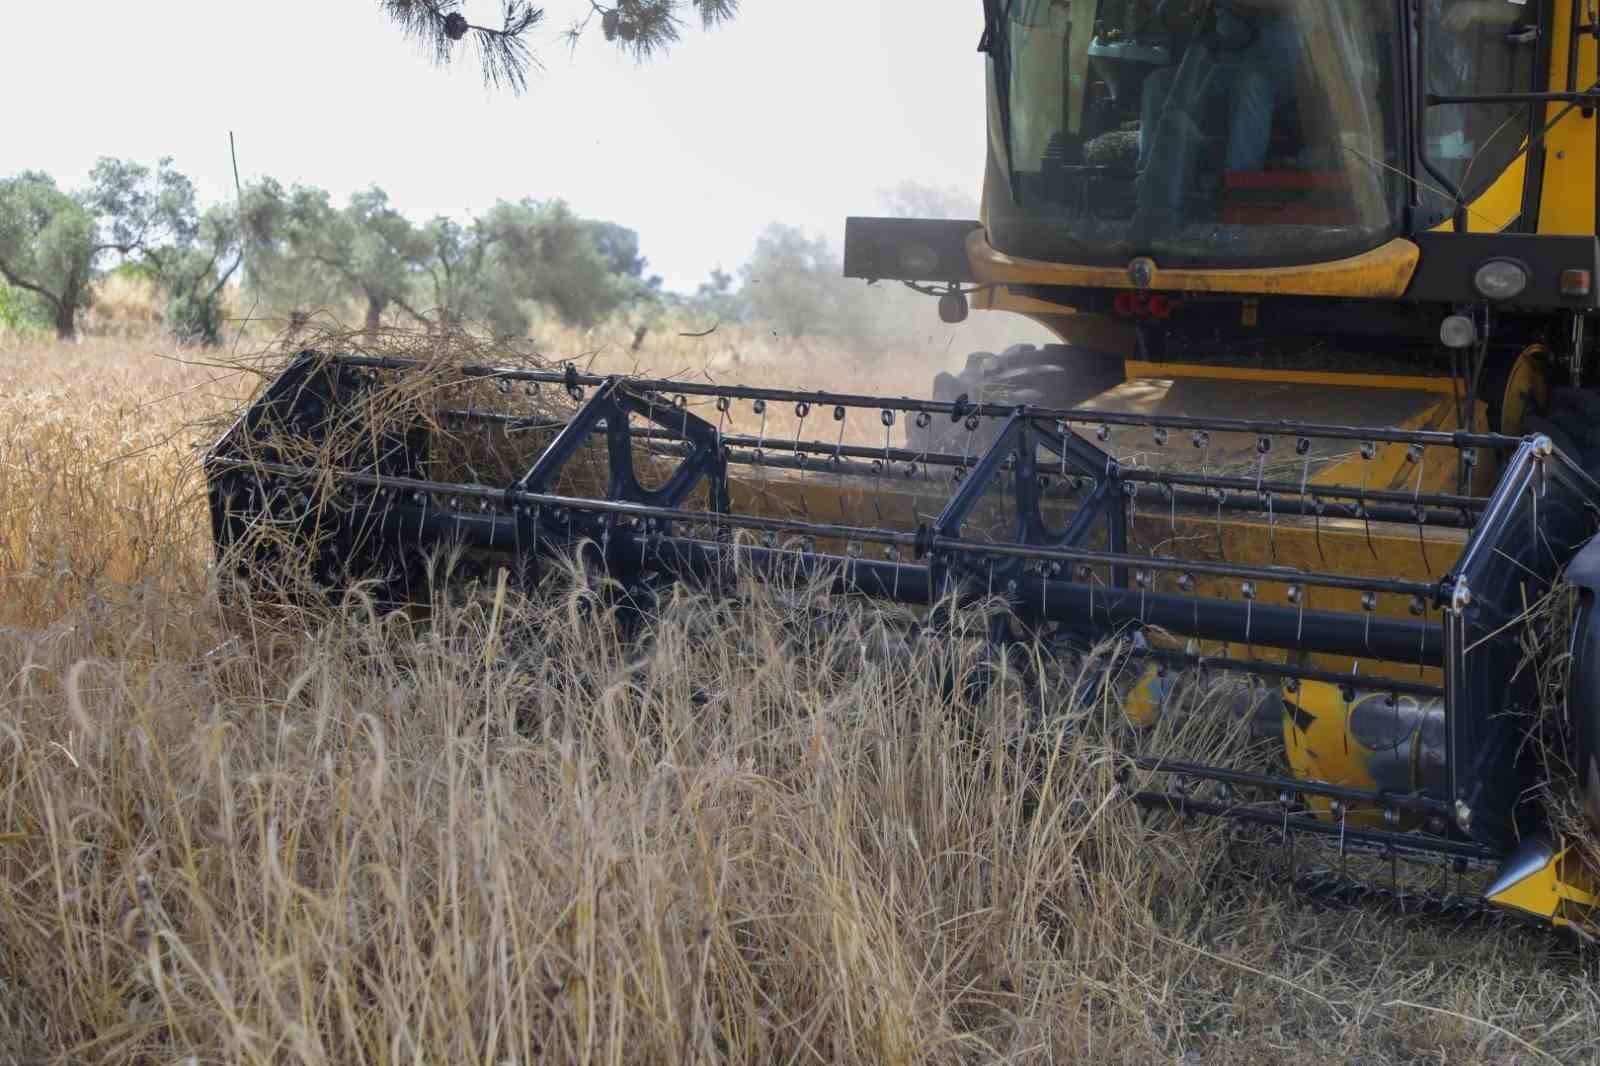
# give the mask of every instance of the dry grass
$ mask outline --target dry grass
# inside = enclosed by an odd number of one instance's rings
[[[355,601],[289,625],[252,612],[225,622],[207,567],[207,532],[193,464],[197,422],[227,409],[252,383],[148,342],[0,346],[0,832],[26,835],[0,847],[0,1062],[829,1062],[1424,1063],[1590,1062],[1600,1056],[1600,1002],[1592,960],[1553,936],[1312,906],[1273,887],[1273,855],[1234,843],[1216,826],[1185,834],[1142,824],[1118,797],[1104,711],[1048,697],[1041,707],[1003,686],[975,707],[943,697],[929,649],[911,653],[877,609],[752,592],[731,604],[685,594],[665,606],[647,647],[625,645],[576,577],[547,599],[444,608],[425,629]],[[818,385],[847,358],[814,351],[769,380]],[[693,370],[676,339],[648,357],[659,371]]]

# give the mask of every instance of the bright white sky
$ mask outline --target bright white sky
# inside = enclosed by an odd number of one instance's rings
[[[522,98],[484,88],[469,51],[448,68],[435,69],[382,17],[374,0],[170,0],[156,5],[90,0],[76,5],[31,9],[47,23],[9,47],[0,68],[0,97],[12,101],[0,140],[0,174],[37,168],[76,188],[101,154],[152,162],[168,154],[210,202],[234,192],[227,137],[234,131],[244,181],[264,176],[327,187],[340,202],[352,191],[375,182],[413,219],[480,211],[499,199],[563,197],[582,214],[616,221],[639,231],[644,253],[670,288],[690,292],[718,263],[731,270],[747,258],[759,230],[772,219],[803,226],[841,248],[845,216],[881,212],[883,192],[906,179],[978,194],[984,160],[980,0],[746,0],[735,22],[708,35],[693,23],[676,49],[642,67],[615,52],[594,27],[574,55],[557,39],[587,0],[546,0],[547,23],[530,38],[544,66]],[[496,0],[468,0],[465,11],[474,22],[498,24]]]

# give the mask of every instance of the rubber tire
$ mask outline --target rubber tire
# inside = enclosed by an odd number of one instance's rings
[[[1070,346],[1021,344],[1010,346],[997,355],[986,351],[973,352],[959,375],[942,372],[934,377],[932,400],[952,403],[964,395],[969,402],[1056,408],[1075,407],[1125,381],[1123,357]],[[933,415],[926,428],[919,428],[914,414],[906,423],[906,440],[909,450],[973,455],[982,453],[998,436],[1004,420],[997,418],[981,418],[976,429],[969,432],[962,421],[952,421],[948,415]]]
[[[1551,390],[1548,418],[1562,428],[1572,440],[1585,454],[1600,451],[1600,393],[1579,388],[1562,387]]]
[[[1541,416],[1528,416],[1524,418],[1523,433],[1540,432],[1548,434],[1557,447],[1596,480],[1600,482],[1600,390],[1561,387],[1551,390],[1548,410]]]
[[[1523,417],[1522,430],[1524,434],[1544,434],[1550,437],[1555,446],[1570,457],[1582,464],[1585,457],[1585,451],[1581,445],[1554,417],[1530,414]]]

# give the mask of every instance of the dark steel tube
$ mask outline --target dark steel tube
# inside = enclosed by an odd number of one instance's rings
[[[1131,797],[1134,802],[1149,809],[1162,809],[1176,813],[1221,816],[1271,827],[1343,839],[1352,844],[1394,849],[1401,853],[1450,856],[1491,863],[1502,857],[1499,853],[1476,844],[1437,837],[1350,826],[1301,815],[1285,815],[1261,808],[1232,806],[1159,793],[1139,792]]]
[[[1439,586],[1433,583],[1298,570],[1290,567],[1268,567],[1161,556],[1118,553],[1070,547],[1046,547],[1013,543],[980,541],[961,538],[933,536],[929,541],[932,552],[948,551],[1052,561],[1124,566],[1133,568],[1299,585],[1428,597],[1438,594]]]
[[[1255,674],[1260,676],[1318,682],[1352,688],[1361,691],[1375,691],[1419,696],[1425,698],[1443,698],[1444,690],[1440,685],[1367,674],[1349,674],[1260,660],[1205,656],[1156,648],[1148,648],[1131,654],[1184,668]]]
[[[1439,666],[1442,661],[1442,638],[1439,624],[1380,616],[1247,603],[1031,578],[1021,583],[1024,605],[1048,618],[1083,628],[1091,634],[1120,626],[1149,625],[1197,638],[1424,666]]]
[[[1016,609],[1096,636],[1117,627],[1147,625],[1202,639],[1437,667],[1442,659],[1439,625],[1386,617],[1243,603],[1198,597],[1148,592],[1029,577],[1021,581],[1010,598]],[[742,564],[763,575],[809,580],[833,572],[834,587],[915,606],[932,604],[937,595],[930,568],[920,563],[859,559],[777,547],[770,548],[616,529],[607,536],[609,558],[620,565],[657,569],[679,576],[706,577]],[[455,537],[474,545],[508,550],[517,544],[517,520],[509,515],[467,514],[397,503],[376,515],[378,535],[410,544]],[[553,546],[569,534],[548,518],[539,532]]]
[[[1480,510],[1488,503],[1485,497],[1439,493],[1412,493],[1339,484],[1298,483],[1217,475],[1202,475],[1139,469],[1119,468],[1119,477],[1128,482],[1244,490],[1252,493],[1267,492],[1293,498],[1308,497],[1394,503],[1414,507],[1451,509],[1433,513],[1445,516],[1452,510]],[[729,448],[753,450],[731,453],[730,462],[789,469],[819,469],[871,476],[888,476],[892,471],[863,470],[831,462],[824,467],[800,462],[781,467],[780,461],[768,456],[756,461],[752,451],[795,452],[845,458],[945,468],[973,468],[982,457],[981,453],[964,456],[951,453],[923,452],[903,448],[840,444],[810,439],[764,438],[747,434],[726,433],[720,438]],[[561,429],[566,423],[547,419],[479,412],[451,411],[444,413],[463,421],[479,421],[530,429]],[[686,446],[677,435],[659,428],[648,427],[630,430],[635,438],[669,443],[673,447],[660,449],[669,454]],[[1414,512],[1391,510],[1389,520],[1414,522]],[[1354,508],[1346,508],[1347,514],[1336,515],[1328,508],[1322,514],[1332,517],[1362,517]],[[1291,499],[1273,508],[1281,513],[1294,513]],[[1202,494],[1195,498],[1214,506],[1214,501]],[[1314,507],[1306,507],[1304,513],[1315,513]],[[1265,507],[1258,502],[1253,506],[1265,512]],[[1369,516],[1377,516],[1373,508],[1367,508]],[[1044,472],[1060,477],[1053,468]],[[1068,477],[1085,475],[1070,471]]]
[[[1080,408],[1039,408],[1027,408],[1027,415],[1034,420],[1083,424],[1161,427],[1273,435],[1463,447],[1512,448],[1523,439],[1497,434],[1418,430],[1233,418],[1138,414]],[[821,407],[841,406],[949,416],[953,414],[1006,418],[1018,410],[1014,405],[988,404],[958,405],[954,402],[897,398],[816,390],[812,392],[749,386],[703,384],[662,379],[626,379],[632,389],[690,396],[734,398],[809,405],[817,415]],[[564,386],[570,380],[562,372],[503,367],[468,366],[457,369],[463,375]],[[424,363],[400,358],[344,355],[335,358],[346,365],[390,369],[419,369]],[[584,388],[604,385],[608,377],[578,373],[570,382]]]
[[[446,495],[526,507],[551,508],[660,521],[718,525],[723,527],[912,548],[924,543],[931,552],[949,551],[1047,561],[1076,562],[1392,594],[1429,597],[1437,593],[1437,587],[1429,583],[1344,575],[1282,567],[1265,567],[1081,549],[1045,547],[1002,542],[990,542],[865,527],[661,507],[626,502],[492,488],[485,486],[383,476],[343,470],[321,471],[283,464],[219,459],[218,468],[233,467],[310,480],[329,477],[348,483],[395,492]],[[1258,612],[1275,610],[1261,605]]]
[[[1115,588],[1031,577],[1021,580],[1011,600],[1021,611],[1097,634],[1121,626],[1149,625],[1204,639],[1437,667],[1441,660],[1441,634],[1439,625],[1377,616],[1368,619],[1352,613],[1307,610]],[[913,604],[928,604],[932,598],[913,598],[908,589],[934,596],[930,577],[907,577],[915,571],[929,569],[918,564],[871,561],[774,549],[727,545],[685,537],[644,536],[643,549],[633,542],[630,533],[627,553],[643,552],[661,563],[675,562],[702,576],[735,560],[752,564],[758,571],[777,563],[808,575],[817,567],[842,567],[856,590]]]
[[[1450,814],[1450,806],[1445,801],[1417,794],[1355,788],[1323,782],[1249,772],[1152,756],[1145,756],[1134,759],[1136,767],[1146,771],[1182,775],[1238,785],[1271,789],[1282,792],[1321,796],[1349,803],[1370,803],[1381,807],[1437,814]]]
[[[1343,484],[1323,485],[1309,482],[1302,486],[1298,483],[1263,479],[1258,484],[1254,478],[1216,475],[1201,475],[1173,472],[1123,469],[1120,474],[1125,481],[1249,490],[1285,495],[1363,500],[1397,504],[1470,510],[1482,510],[1487,504],[1487,498],[1474,496],[1439,493],[1415,493],[1393,490],[1369,489]]]

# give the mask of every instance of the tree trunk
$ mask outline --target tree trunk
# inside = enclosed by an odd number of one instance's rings
[[[83,281],[74,272],[64,280],[59,297],[54,296],[39,287],[34,290],[44,296],[49,307],[58,340],[68,341],[76,339],[76,313],[80,305],[86,302],[83,298]]]
[[[365,323],[365,329],[368,334],[376,335],[381,326],[381,315],[383,308],[381,303],[369,297]]]

